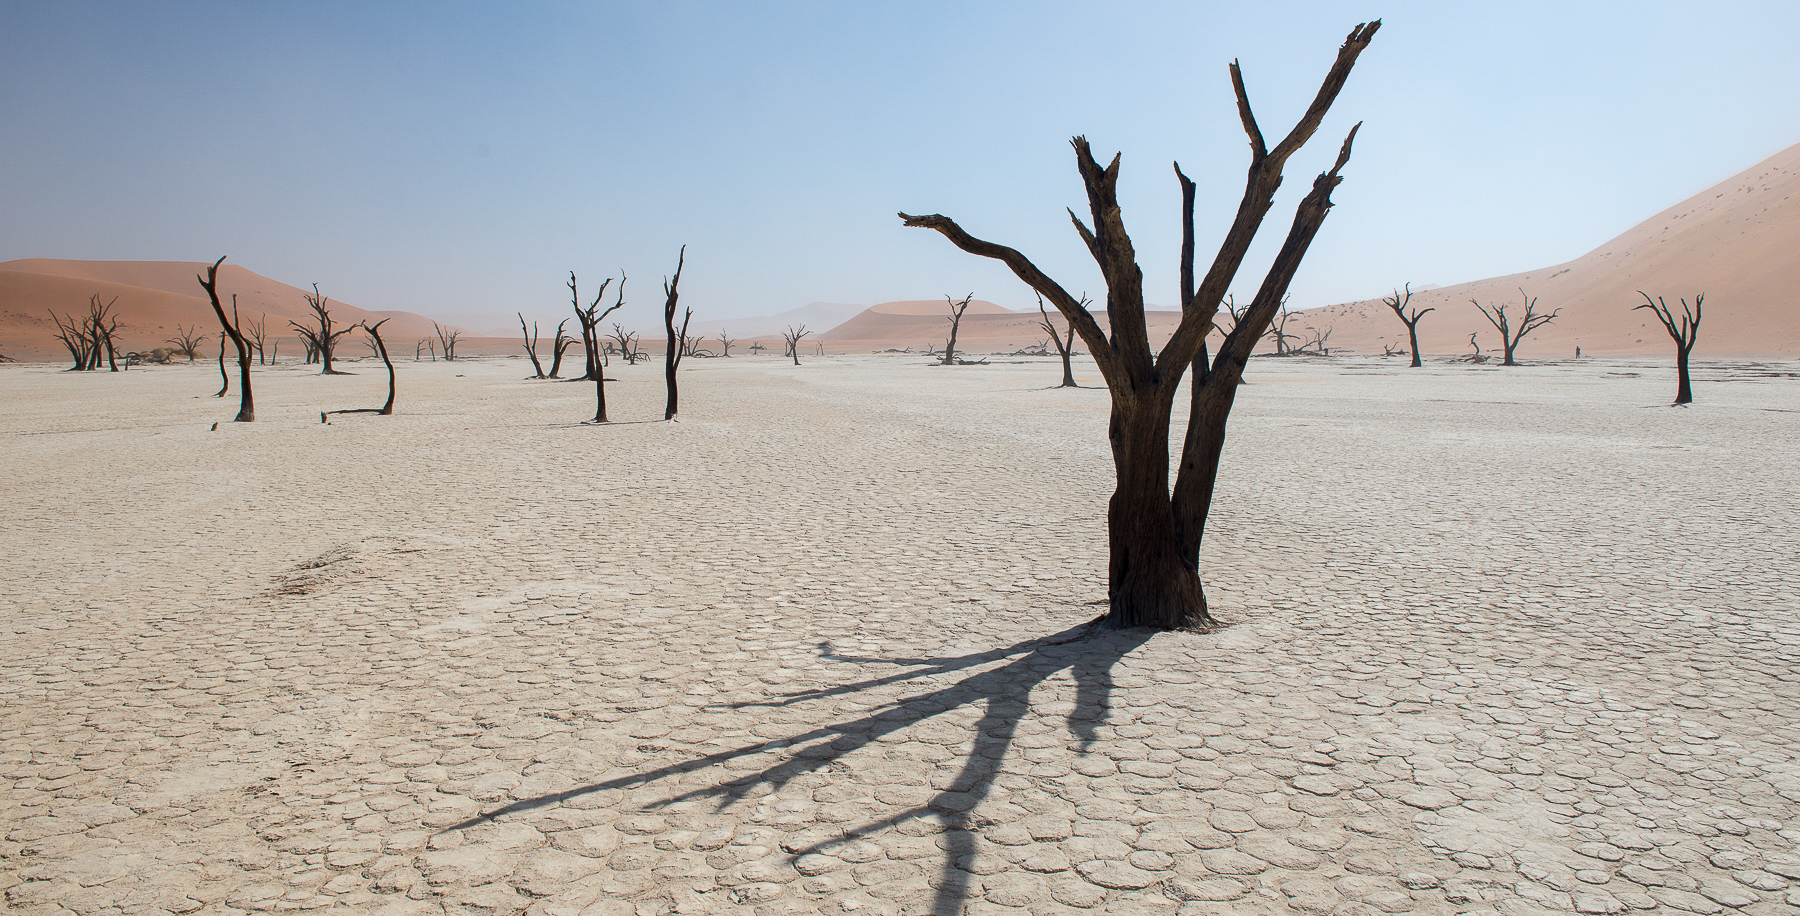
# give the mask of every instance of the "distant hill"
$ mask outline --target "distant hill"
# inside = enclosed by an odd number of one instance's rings
[[[779,337],[789,326],[798,327],[803,324],[811,331],[821,334],[837,327],[864,310],[862,306],[836,303],[816,302],[774,315],[724,319],[694,320],[690,326],[690,333],[702,337],[714,337],[723,330],[735,338]],[[656,334],[662,337],[665,333],[658,328]]]
[[[1499,336],[1469,301],[1507,304],[1509,317],[1523,312],[1523,293],[1537,297],[1539,311],[1563,310],[1553,323],[1527,336],[1519,351],[1520,359],[1572,357],[1576,346],[1591,355],[1671,355],[1673,344],[1650,312],[1630,310],[1644,301],[1637,291],[1663,297],[1679,311],[1678,299],[1704,293],[1707,300],[1695,357],[1726,356],[1800,357],[1800,145],[1796,145],[1658,214],[1577,259],[1538,270],[1421,291],[1415,286],[1412,305],[1437,309],[1419,323],[1421,349],[1427,356],[1470,353],[1469,334],[1478,333],[1482,349],[1499,349]],[[1407,338],[1402,323],[1377,299],[1306,310],[1294,322],[1332,330],[1331,347],[1380,354],[1383,344],[1405,346]]]
[[[218,322],[196,277],[210,265],[198,262],[98,261],[23,259],[0,263],[0,354],[25,359],[55,359],[63,353],[50,313],[85,315],[90,295],[99,294],[104,302],[118,297],[113,309],[120,321],[119,339],[126,350],[147,350],[164,344],[178,326],[196,326],[217,345]],[[305,321],[312,314],[301,290],[227,262],[219,270],[219,290],[226,307],[235,293],[240,316],[263,321],[270,337],[288,341],[282,352],[301,352],[288,320]],[[334,322],[346,324],[392,318],[382,329],[387,340],[409,342],[433,335],[431,320],[410,312],[366,310],[333,300],[329,306]]]

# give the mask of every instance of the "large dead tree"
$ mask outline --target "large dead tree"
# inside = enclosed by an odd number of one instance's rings
[[[553,362],[548,377],[554,379],[560,378],[560,369],[566,349],[574,343],[575,339],[565,334],[567,319],[562,319],[557,328],[553,345]]]
[[[290,324],[316,354],[322,367],[321,375],[348,374],[334,369],[335,349],[339,339],[357,328],[353,325],[334,330],[334,324],[327,307],[329,300],[318,291],[317,285],[313,284],[313,294],[303,294],[313,312],[317,327],[302,324],[290,320]]]
[[[1560,308],[1547,314],[1535,313],[1536,297],[1531,297],[1521,289],[1525,307],[1524,313],[1515,329],[1510,329],[1510,321],[1505,305],[1485,306],[1475,299],[1470,300],[1500,333],[1504,351],[1503,366],[1516,366],[1514,355],[1517,347],[1524,337],[1532,331],[1551,322],[1559,314]]]
[[[102,348],[110,371],[116,372],[120,371],[115,343],[115,336],[119,323],[116,315],[111,314],[111,307],[117,303],[117,296],[105,304],[101,304],[99,295],[95,294],[90,297],[90,311],[87,319],[90,333],[94,342],[91,368],[98,370]]]
[[[177,352],[184,354],[190,363],[194,361],[200,343],[204,341],[207,335],[199,335],[197,325],[184,329],[178,322],[175,336],[164,341],[173,345]]]
[[[677,372],[681,359],[689,350],[685,345],[688,341],[687,331],[691,317],[691,309],[686,310],[679,329],[674,325],[679,294],[678,287],[685,261],[685,244],[680,251],[677,268],[672,279],[664,278],[665,306],[664,310],[666,337],[665,374],[666,392],[665,421],[675,419],[678,411],[678,395]]]
[[[582,325],[588,352],[589,377],[595,382],[597,408],[595,416],[587,423],[608,423],[604,384],[605,374],[604,356],[599,347],[599,324],[606,316],[622,307],[625,278],[622,273],[615,303],[603,311],[599,311],[600,304],[611,282],[610,278],[603,282],[592,303],[584,309],[580,304],[576,275],[571,271],[569,286],[576,314]]]
[[[209,300],[221,325],[224,335],[230,338],[236,348],[240,370],[240,409],[234,422],[251,422],[255,420],[251,383],[251,361],[249,344],[238,328],[235,298],[232,318],[228,319],[220,301],[217,290],[217,271],[225,256],[207,268],[206,276],[196,276],[208,295]]]
[[[446,361],[455,361],[455,348],[462,332],[460,329],[448,328],[439,325],[434,321],[434,330],[442,347],[443,356]]]
[[[1150,349],[1141,272],[1123,222],[1117,194],[1120,157],[1103,168],[1082,136],[1071,140],[1093,219],[1092,230],[1071,209],[1068,215],[1106,278],[1110,338],[1084,305],[1019,251],[971,236],[949,217],[900,215],[906,225],[937,230],[960,249],[1004,262],[1023,281],[1055,305],[1081,336],[1109,387],[1112,402],[1109,433],[1118,484],[1109,504],[1109,626],[1175,628],[1211,624],[1198,567],[1198,556],[1218,470],[1229,412],[1246,362],[1280,306],[1306,252],[1332,206],[1330,196],[1350,155],[1357,128],[1351,128],[1330,170],[1318,176],[1297,209],[1294,222],[1245,315],[1209,361],[1201,348],[1222,300],[1271,205],[1286,163],[1314,134],[1381,23],[1358,24],[1348,35],[1314,100],[1292,130],[1270,149],[1253,115],[1238,63],[1229,66],[1241,121],[1252,152],[1243,199],[1209,270],[1195,282],[1193,196],[1184,193],[1181,269],[1182,320],[1159,353]],[[1186,434],[1173,493],[1169,484],[1171,412],[1190,364],[1194,372]],[[1189,181],[1176,164],[1175,173],[1185,188]]]
[[[786,343],[786,355],[791,356],[795,366],[801,365],[798,356],[798,348],[800,340],[811,333],[803,324],[796,328],[790,325],[783,334],[783,338]]]
[[[1650,309],[1655,313],[1676,345],[1677,349],[1678,391],[1674,405],[1684,405],[1692,402],[1692,395],[1689,370],[1689,358],[1697,339],[1698,326],[1701,320],[1704,294],[1697,295],[1690,310],[1686,298],[1680,299],[1684,311],[1678,320],[1661,296],[1653,301],[1641,289],[1639,294],[1645,298],[1645,303],[1635,306],[1633,310]]]
[[[973,294],[971,293],[958,303],[946,294],[946,300],[949,307],[950,315],[946,318],[951,324],[945,351],[941,361],[941,365],[955,365],[955,345],[961,318],[971,302]]]
[[[1381,299],[1403,322],[1408,329],[1411,358],[1411,367],[1421,367],[1422,363],[1416,331],[1416,327],[1421,317],[1436,309],[1434,307],[1421,310],[1416,307],[1409,307],[1411,294],[1410,283],[1406,283],[1404,293],[1397,289],[1392,296]]]
[[[396,396],[396,375],[394,367],[384,342],[379,333],[380,326],[390,319],[385,318],[371,325],[365,320],[354,326],[362,329],[366,332],[371,347],[382,360],[387,371],[389,384],[388,396],[383,408],[363,408],[321,412],[321,423],[328,422],[328,417],[333,414],[364,413],[372,413],[384,416],[392,415]]]
[[[1042,295],[1038,294],[1038,302],[1041,316],[1040,325],[1049,336],[1050,342],[1055,345],[1061,358],[1063,370],[1063,378],[1059,387],[1079,387],[1073,378],[1071,361],[1075,331],[1073,324],[1069,324],[1064,337],[1064,332],[1059,330],[1049,316],[1045,307]]]
[[[535,322],[528,329],[521,311],[518,314],[524,339],[524,347],[533,365],[535,375],[531,378],[540,379],[547,378],[537,354],[537,348],[539,336]]]

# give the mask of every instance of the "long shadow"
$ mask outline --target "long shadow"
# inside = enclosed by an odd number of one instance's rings
[[[974,744],[956,778],[924,803],[792,853],[790,861],[935,813],[944,827],[945,855],[932,906],[934,914],[959,914],[968,890],[969,873],[956,865],[959,859],[975,852],[975,810],[990,793],[1001,762],[1030,706],[1029,694],[1038,684],[1067,669],[1076,683],[1078,696],[1066,719],[1083,755],[1089,751],[1108,715],[1112,666],[1155,634],[1150,630],[1099,630],[1093,622],[1003,648],[946,658],[886,659],[841,656],[822,643],[822,657],[849,663],[905,666],[911,670],[832,687],[790,693],[759,702],[734,704],[729,708],[780,707],[856,694],[886,686],[961,672],[1009,659],[1005,664],[971,673],[948,685],[889,702],[857,719],[821,726],[786,739],[772,739],[577,788],[518,801],[443,829],[456,831],[596,792],[632,787],[696,771],[780,746],[792,749],[783,761],[756,772],[656,802],[654,808],[702,798],[717,798],[722,811],[760,785],[777,791],[795,778],[818,770],[881,738],[971,702],[985,704],[985,711],[974,727]]]

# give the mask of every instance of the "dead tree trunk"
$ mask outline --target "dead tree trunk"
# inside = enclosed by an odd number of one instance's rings
[[[798,349],[799,341],[810,333],[803,324],[797,329],[790,325],[783,335],[787,348],[787,355],[792,356],[795,367],[801,365],[798,356]]]
[[[245,331],[247,339],[256,353],[258,365],[267,365],[268,363],[265,357],[265,337],[266,313],[263,313],[262,321],[245,321]]]
[[[597,424],[609,422],[606,405],[604,383],[604,361],[598,345],[598,330],[600,321],[623,305],[623,291],[626,279],[622,272],[616,302],[603,312],[599,311],[600,303],[610,283],[610,278],[603,282],[592,304],[584,309],[580,306],[576,275],[571,271],[569,285],[576,314],[583,327],[584,338],[587,342],[589,374],[595,384],[597,409],[594,418],[588,422]]]
[[[1690,310],[1686,299],[1682,298],[1683,313],[1678,322],[1672,311],[1660,297],[1653,302],[1645,292],[1639,291],[1646,301],[1632,310],[1649,308],[1656,314],[1677,347],[1678,391],[1674,405],[1685,405],[1693,402],[1689,371],[1689,357],[1697,339],[1698,326],[1701,320],[1704,294],[1697,295]]]
[[[1286,343],[1289,338],[1298,339],[1297,335],[1288,334],[1284,329],[1293,316],[1288,310],[1285,299],[1281,304],[1276,314],[1271,320],[1270,326],[1265,336],[1274,340],[1276,344],[1276,356],[1288,356],[1293,349]]]
[[[1435,307],[1420,310],[1413,306],[1408,314],[1408,307],[1411,295],[1410,283],[1406,283],[1404,292],[1396,290],[1391,297],[1383,297],[1382,301],[1403,321],[1408,331],[1411,356],[1411,367],[1421,367],[1422,363],[1416,331],[1416,326],[1423,315],[1435,310]]]
[[[1223,343],[1207,371],[1192,383],[1189,422],[1173,494],[1169,485],[1171,411],[1183,377],[1196,359],[1220,304],[1273,201],[1286,162],[1315,133],[1358,58],[1379,28],[1379,21],[1358,25],[1347,37],[1317,96],[1294,128],[1272,149],[1267,148],[1254,118],[1238,65],[1230,66],[1240,117],[1253,151],[1244,196],[1211,267],[1195,289],[1183,289],[1182,321],[1159,353],[1150,351],[1141,273],[1117,203],[1118,157],[1102,168],[1083,136],[1072,140],[1094,223],[1092,230],[1070,211],[1071,219],[1106,278],[1110,339],[1083,304],[1016,250],[970,236],[949,217],[900,215],[906,225],[934,229],[966,252],[1003,261],[1021,279],[1054,304],[1085,341],[1112,393],[1109,431],[1118,483],[1109,505],[1109,626],[1172,628],[1211,624],[1198,570],[1198,553],[1213,492],[1230,409],[1249,354],[1271,323],[1306,252],[1331,207],[1330,196],[1349,157],[1356,128],[1350,130],[1330,171],[1320,175],[1297,209],[1294,222],[1246,314]],[[1184,253],[1183,278],[1192,277],[1191,253]]]
[[[955,365],[955,359],[954,350],[960,324],[960,320],[972,299],[972,292],[960,302],[953,301],[950,296],[946,294],[946,300],[949,306],[950,314],[947,319],[950,323],[950,331],[944,355],[941,361],[942,365]]]
[[[218,361],[218,367],[222,380],[222,387],[214,396],[221,399],[228,393],[230,381],[225,365],[226,346],[229,342],[228,336],[221,334]],[[236,306],[234,293],[234,311]]]
[[[369,336],[369,345],[382,360],[387,370],[389,383],[389,390],[387,400],[382,408],[363,408],[321,412],[321,422],[328,422],[329,414],[372,413],[384,416],[392,415],[396,394],[396,375],[394,367],[384,342],[379,333],[379,327],[390,319],[385,318],[371,326],[365,320],[354,326],[362,328]]]
[[[454,361],[455,357],[454,353],[456,344],[462,332],[457,329],[448,329],[439,325],[434,321],[434,330],[438,337],[446,361]]]
[[[1525,300],[1525,310],[1516,331],[1509,333],[1509,319],[1504,305],[1496,305],[1492,309],[1471,298],[1471,301],[1501,334],[1504,351],[1503,366],[1516,366],[1514,355],[1519,342],[1530,332],[1551,322],[1561,309],[1545,314],[1534,313],[1536,298],[1528,295],[1521,289],[1521,293]]]
[[[727,332],[722,330],[718,335],[717,339],[721,342],[722,348],[721,356],[727,358],[731,357],[729,350],[734,340],[728,337]]]
[[[575,339],[567,336],[565,332],[567,319],[563,319],[558,325],[553,346],[553,362],[548,377],[552,379],[560,379],[560,367],[563,361],[566,349],[574,343]]]
[[[634,366],[641,354],[638,347],[638,334],[626,332],[620,323],[614,322],[612,339],[617,341],[620,355],[627,360],[628,365]]]
[[[104,347],[106,361],[111,372],[121,371],[118,363],[115,337],[119,322],[115,315],[110,314],[110,310],[117,301],[117,296],[103,306],[99,301],[99,296],[95,293],[90,300],[90,322],[99,345]],[[97,347],[94,356],[95,368],[97,369],[100,355]]]
[[[237,313],[235,299],[232,318],[228,319],[219,300],[216,281],[218,268],[226,257],[222,257],[208,268],[205,277],[196,276],[207,293],[211,304],[226,336],[230,338],[236,347],[240,369],[240,409],[234,422],[251,422],[255,420],[251,384],[251,361],[249,345],[237,326]]]
[[[665,279],[664,284],[666,298],[664,311],[666,335],[665,373],[666,391],[665,421],[674,420],[678,411],[678,398],[677,371],[681,360],[687,349],[687,330],[691,317],[691,309],[686,310],[679,331],[675,325],[674,320],[679,295],[678,287],[685,261],[685,244],[680,250],[677,269],[672,279]]]
[[[528,329],[521,311],[518,314],[524,339],[524,347],[534,367],[534,379],[542,379],[547,378],[536,352],[538,340],[538,335],[535,323]]]
[[[1040,325],[1049,336],[1050,342],[1055,345],[1061,358],[1063,370],[1063,378],[1059,387],[1079,387],[1073,378],[1071,358],[1075,331],[1073,324],[1068,325],[1066,340],[1049,317],[1044,305],[1043,297],[1039,293],[1038,300],[1041,316]]]

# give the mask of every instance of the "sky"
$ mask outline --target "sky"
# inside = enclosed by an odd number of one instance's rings
[[[1208,262],[1242,192],[1249,151],[1237,119],[1226,65],[1239,59],[1265,135],[1281,136],[1314,94],[1346,32],[1371,16],[1384,22],[1317,136],[1289,165],[1284,190],[1234,288],[1242,299],[1255,289],[1299,199],[1353,123],[1364,122],[1334,208],[1292,288],[1297,308],[1374,297],[1402,283],[1445,285],[1570,261],[1678,201],[1800,141],[1799,3],[1763,3],[1095,2],[147,3],[8,0],[0,19],[0,258],[209,261],[218,258],[367,309],[413,311],[481,330],[506,327],[513,312],[554,320],[568,314],[568,272],[590,290],[604,275],[628,274],[626,314],[646,327],[660,319],[661,283],[687,245],[681,300],[701,319],[772,314],[817,301],[862,304],[969,294],[1013,308],[1035,308],[1035,298],[1004,266],[960,252],[935,233],[902,227],[895,211],[949,214],[974,235],[1019,248],[1068,289],[1101,297],[1103,282],[1062,208],[1085,206],[1068,138],[1085,134],[1099,155],[1123,154],[1121,201],[1154,306],[1175,307],[1180,196],[1171,161],[1199,181],[1200,263]]]

